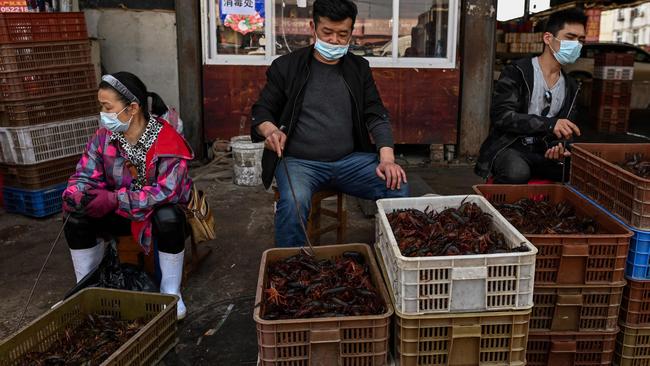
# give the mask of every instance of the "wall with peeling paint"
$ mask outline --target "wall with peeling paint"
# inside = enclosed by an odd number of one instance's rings
[[[150,90],[159,94],[167,104],[178,107],[179,103],[176,21],[176,17],[174,11],[138,11],[122,9],[84,9],[89,35],[98,39],[101,47],[101,54],[102,64],[106,72],[130,71],[140,77]]]

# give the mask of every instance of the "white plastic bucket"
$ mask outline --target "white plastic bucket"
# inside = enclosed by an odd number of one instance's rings
[[[242,186],[256,186],[262,184],[262,156],[264,148],[264,143],[253,143],[250,136],[236,136],[231,139],[231,146],[234,164],[233,165],[234,171],[233,180],[234,184]]]

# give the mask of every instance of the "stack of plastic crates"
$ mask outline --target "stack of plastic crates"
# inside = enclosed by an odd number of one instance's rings
[[[393,353],[397,365],[408,366],[443,365],[525,365],[529,322],[532,308],[536,249],[503,218],[482,196],[464,196],[428,197],[378,200],[376,251],[395,309],[394,344]],[[493,229],[504,234],[505,240],[510,247],[526,246],[529,251],[483,255],[466,255],[430,257],[409,257],[402,255],[386,215],[403,209],[433,210],[440,211],[448,207],[459,207],[463,201],[475,203],[484,211],[493,215]]]
[[[619,322],[621,330],[616,342],[615,365],[630,366],[650,365],[650,179],[640,177],[624,169],[620,165],[634,157],[641,160],[650,160],[650,144],[575,144],[573,151],[571,183],[578,192],[599,205],[601,210],[617,220],[633,233],[628,254],[625,272],[628,283],[624,290]]]
[[[4,181],[3,194],[4,206],[7,211],[37,217],[44,217],[61,211],[61,194],[86,144],[98,126],[98,104],[96,98],[96,81],[90,46],[83,13],[0,13],[0,174]]]
[[[573,365],[603,365],[612,363],[616,336],[618,332],[618,317],[625,281],[625,264],[630,240],[632,233],[624,226],[568,187],[561,185],[480,185],[473,188],[494,204],[514,204],[522,198],[549,202],[553,204],[568,203],[574,208],[577,215],[594,219],[599,229],[598,234],[524,234],[538,248],[535,276],[534,303],[530,324],[527,359],[529,365],[535,366],[550,365],[554,366]]]
[[[634,68],[634,55],[627,53],[605,53],[596,56],[593,78],[592,99],[592,115],[597,131],[603,133],[627,133],[631,101],[631,93]]]

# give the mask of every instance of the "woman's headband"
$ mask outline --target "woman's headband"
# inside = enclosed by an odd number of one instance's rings
[[[132,102],[136,102],[139,104],[141,104],[139,99],[121,82],[113,76],[109,74],[102,76],[102,81],[106,82],[110,85],[125,97]]]

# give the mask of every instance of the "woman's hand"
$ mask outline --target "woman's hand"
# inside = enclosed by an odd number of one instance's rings
[[[93,189],[88,191],[88,194],[96,196],[87,204],[84,211],[87,216],[94,218],[100,218],[105,216],[110,213],[114,212],[118,207],[117,193],[116,192],[100,189]]]
[[[83,213],[85,208],[95,197],[95,196],[88,193],[89,192],[79,190],[71,194],[65,196],[63,200],[63,210],[68,213],[72,213],[74,212],[79,213]]]

